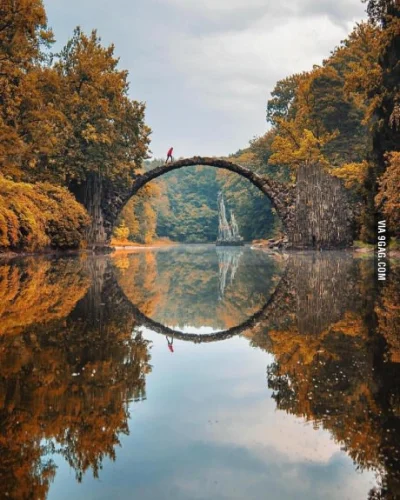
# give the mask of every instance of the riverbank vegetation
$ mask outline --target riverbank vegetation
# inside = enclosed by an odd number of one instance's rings
[[[1,248],[40,249],[47,247],[68,248],[80,246],[95,222],[100,192],[105,189],[118,191],[130,185],[134,174],[147,154],[150,130],[144,123],[145,104],[132,100],[129,96],[128,72],[119,68],[113,45],[104,48],[96,31],[86,34],[78,27],[62,50],[56,54],[51,52],[54,35],[47,25],[47,19],[42,0],[21,0],[17,2],[6,0],[0,5],[0,156],[2,192],[1,206],[6,220],[0,228]],[[40,214],[42,208],[51,204],[58,192],[59,204],[51,220]],[[63,226],[63,235],[48,238],[49,233],[54,233],[54,217],[59,219],[58,226]],[[85,208],[91,218],[83,215],[84,209],[77,206],[73,198],[61,187],[68,189]],[[5,199],[4,190],[13,191],[18,198],[20,207],[9,196]],[[25,229],[25,203],[29,205],[29,228]],[[88,226],[85,232],[81,229],[83,222]],[[39,210],[34,209],[35,202]]]
[[[147,161],[151,131],[145,123],[145,104],[129,98],[128,71],[120,69],[113,45],[104,47],[96,31],[86,34],[78,27],[61,52],[53,53],[54,33],[49,29],[42,0],[5,0],[0,7],[0,250],[40,250],[48,247],[64,249],[82,247],[85,240],[96,241],[96,234],[104,233],[102,197],[105,192],[111,201],[126,193],[136,174],[159,165],[162,160]],[[231,155],[232,160],[283,182],[291,182],[300,163],[315,162],[343,180],[351,193],[357,217],[354,237],[365,242],[374,243],[378,219],[386,219],[391,237],[400,237],[400,207],[398,195],[400,176],[400,6],[395,0],[368,0],[369,21],[358,24],[324,62],[308,71],[288,76],[277,83],[267,104],[266,118],[270,128],[264,136],[253,139],[248,147]],[[198,167],[169,173],[140,191],[139,195],[129,201],[119,219],[114,237],[146,245],[165,237],[182,242],[215,241],[217,230],[217,192],[223,190],[229,208],[234,211],[245,240],[274,237],[280,232],[279,221],[268,200],[244,179],[227,172]]]
[[[284,172],[280,168],[285,167],[289,176],[294,177],[296,169],[301,162],[317,162],[336,176],[344,180],[345,184],[352,192],[354,204],[358,207],[358,225],[354,236],[370,244],[376,241],[377,218],[386,218],[391,235],[400,236],[400,206],[399,202],[400,170],[399,154],[400,146],[400,10],[399,3],[392,0],[369,0],[367,7],[370,21],[358,24],[350,34],[320,66],[316,66],[310,71],[292,75],[278,82],[267,105],[267,120],[272,126],[266,135],[252,142],[246,153],[256,163],[279,168],[281,179]]]
[[[56,248],[61,249],[78,248],[83,238],[85,228],[90,220],[84,208],[67,189],[47,183],[41,183],[31,184],[19,182],[13,182],[0,176],[0,251],[36,251],[45,248]]]

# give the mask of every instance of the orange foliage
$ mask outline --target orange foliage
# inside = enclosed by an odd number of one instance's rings
[[[380,188],[375,200],[379,208],[387,219],[388,226],[393,234],[400,237],[400,152],[392,152],[387,154],[387,169],[380,179]]]
[[[129,308],[119,295],[119,289],[107,273],[107,261],[100,259],[82,261],[74,259],[46,261],[42,259],[23,263],[15,260],[0,269],[0,275],[7,292],[2,299],[12,308],[10,317],[5,306],[1,312],[3,330],[0,339],[0,448],[2,459],[0,463],[0,482],[3,491],[8,497],[22,500],[28,498],[45,499],[56,469],[49,455],[56,453],[63,456],[74,469],[78,480],[90,469],[98,476],[104,457],[115,459],[115,449],[121,433],[128,433],[128,405],[131,400],[143,398],[145,393],[145,376],[150,370],[148,344],[140,335],[131,336],[135,325]],[[19,307],[20,320],[16,320],[16,312]]]
[[[59,259],[55,260],[31,258],[23,260],[18,266],[14,261],[0,266],[0,335],[15,335],[21,333],[27,326],[37,323],[46,323],[66,317],[71,311],[77,302],[86,294],[89,284],[89,278],[84,269],[83,261],[75,259]]]
[[[393,362],[400,363],[400,337],[399,333],[400,323],[400,265],[394,261],[391,265],[389,278],[387,284],[383,287],[380,299],[375,309],[378,318],[379,328],[379,332],[385,337],[388,347],[389,357]]]
[[[0,250],[24,250],[29,251],[41,249],[48,247],[64,249],[79,247],[83,239],[84,230],[90,219],[85,210],[66,189],[46,183],[35,184],[17,183],[0,176]]]

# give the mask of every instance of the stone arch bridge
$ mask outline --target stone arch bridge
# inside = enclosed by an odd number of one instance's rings
[[[350,246],[352,239],[353,214],[347,194],[340,180],[329,175],[318,165],[305,164],[298,169],[295,183],[290,184],[278,182],[266,175],[259,174],[248,168],[223,159],[196,156],[191,158],[183,159],[161,166],[137,176],[129,187],[115,187],[99,181],[96,197],[92,199],[90,204],[84,203],[82,193],[76,192],[77,198],[87,206],[93,222],[88,235],[89,244],[93,246],[106,246],[110,240],[113,228],[121,211],[130,198],[149,182],[171,171],[192,166],[207,166],[224,169],[235,173],[247,179],[268,197],[281,220],[288,242],[287,247],[294,249],[319,248],[337,248]]]

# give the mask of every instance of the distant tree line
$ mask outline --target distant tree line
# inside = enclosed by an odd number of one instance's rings
[[[141,243],[148,243],[157,238],[168,238],[174,241],[190,243],[216,242],[218,231],[218,215],[217,198],[219,190],[223,192],[226,200],[228,212],[232,210],[236,216],[241,234],[246,241],[262,238],[272,237],[279,229],[280,222],[272,208],[269,199],[248,181],[233,173],[210,167],[200,166],[171,171],[154,181],[144,188],[144,192],[131,199],[123,211],[118,225],[114,232],[117,239],[127,239]],[[154,160],[146,163],[146,169],[151,169],[162,164],[164,160]]]

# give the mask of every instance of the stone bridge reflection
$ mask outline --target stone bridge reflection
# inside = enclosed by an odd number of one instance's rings
[[[75,472],[78,481],[90,470],[98,476],[105,458],[114,459],[121,436],[129,431],[129,403],[146,398],[146,378],[151,369],[151,344],[139,332],[141,325],[157,330],[148,310],[141,311],[128,300],[118,278],[119,273],[108,256],[95,258],[22,259],[1,263],[0,272],[0,484],[7,486],[8,499],[45,498],[57,470],[52,455],[63,456]],[[285,271],[264,307],[238,326],[228,329],[230,335],[243,335],[254,346],[273,354],[275,362],[268,367],[266,380],[278,409],[297,416],[329,431],[361,469],[371,469],[380,473],[382,478],[381,491],[371,491],[370,498],[397,498],[400,494],[399,448],[400,422],[400,344],[398,339],[400,274],[398,267],[393,266],[387,286],[378,290],[375,285],[373,261],[355,261],[349,253],[305,254],[289,254],[285,264]],[[185,340],[197,342],[228,339],[226,331],[206,339],[185,335]],[[171,335],[161,324],[158,333]]]
[[[286,324],[295,316],[299,333],[318,333],[331,324],[337,322],[345,313],[355,296],[354,289],[354,282],[351,278],[353,260],[352,255],[332,252],[327,254],[316,253],[312,254],[289,254],[284,265],[285,269],[279,277],[279,281],[264,304],[255,312],[239,324],[225,330],[213,333],[201,334],[183,332],[165,325],[153,319],[141,309],[149,306],[145,301],[141,307],[128,299],[124,292],[125,285],[120,283],[121,291],[129,303],[137,324],[160,334],[178,339],[197,343],[221,341],[243,333],[249,336],[258,331],[262,331],[264,336],[270,330]]]

